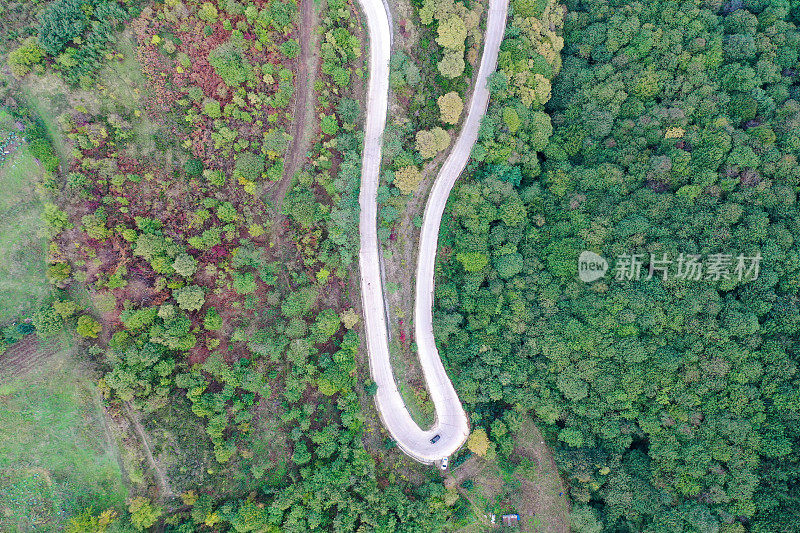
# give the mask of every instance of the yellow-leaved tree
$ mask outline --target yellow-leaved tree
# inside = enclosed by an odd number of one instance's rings
[[[407,166],[395,172],[394,184],[400,189],[401,193],[405,195],[413,193],[419,185],[422,176],[419,169],[414,166]]]
[[[482,428],[476,428],[470,435],[467,441],[467,448],[474,453],[482,457],[486,456],[489,449],[490,442],[486,431]]]
[[[442,122],[453,125],[457,124],[464,106],[462,98],[456,92],[452,91],[439,97],[437,101],[440,111]]]

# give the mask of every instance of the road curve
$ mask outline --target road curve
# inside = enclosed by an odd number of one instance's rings
[[[480,121],[488,106],[487,78],[495,70],[499,48],[504,33],[508,0],[490,0],[484,49],[475,87],[461,133],[435,181],[426,206],[421,234],[416,286],[415,323],[419,357],[436,416],[435,424],[425,431],[415,423],[404,402],[394,379],[388,345],[388,331],[380,265],[380,248],[377,236],[377,193],[381,158],[382,136],[386,121],[388,98],[391,37],[389,16],[382,0],[359,0],[368,23],[370,58],[360,197],[360,261],[362,304],[364,309],[366,338],[372,376],[378,387],[375,399],[378,412],[384,425],[401,450],[418,461],[429,464],[452,454],[464,443],[469,433],[468,420],[455,390],[444,369],[433,338],[432,321],[433,276],[440,222],[450,190],[467,163],[472,148],[477,139]],[[437,434],[440,438],[434,443],[429,442]]]

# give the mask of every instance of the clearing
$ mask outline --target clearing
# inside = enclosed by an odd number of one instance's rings
[[[487,516],[496,515],[496,526],[500,526],[502,514],[520,514],[520,530],[541,533],[569,533],[569,504],[564,485],[553,459],[552,453],[532,419],[526,416],[513,437],[514,448],[508,460],[497,458],[489,460],[473,454],[446,476],[446,485],[460,497],[454,503],[455,530],[462,532],[482,531],[491,524]]]

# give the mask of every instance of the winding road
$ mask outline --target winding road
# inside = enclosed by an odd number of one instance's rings
[[[421,233],[416,283],[415,310],[416,341],[421,365],[436,414],[434,425],[426,430],[419,427],[412,418],[397,387],[393,374],[388,344],[388,331],[380,263],[380,247],[377,236],[377,202],[383,133],[387,115],[391,42],[391,21],[383,0],[359,0],[368,23],[370,58],[360,196],[360,264],[362,303],[364,311],[367,346],[372,376],[378,387],[375,399],[378,412],[385,427],[402,451],[418,461],[428,464],[449,456],[462,446],[469,434],[468,419],[455,390],[444,369],[434,339],[432,325],[432,309],[434,286],[434,269],[441,218],[451,189],[466,165],[472,148],[477,139],[480,122],[488,106],[487,78],[496,69],[498,53],[505,29],[508,0],[490,0],[482,57],[474,90],[460,135],[436,178],[426,205]]]

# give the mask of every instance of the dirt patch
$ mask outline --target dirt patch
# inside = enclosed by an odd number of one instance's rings
[[[63,341],[59,338],[41,340],[33,334],[28,336],[11,346],[0,358],[0,383],[9,381],[16,377],[38,368],[53,358],[63,347]]]

